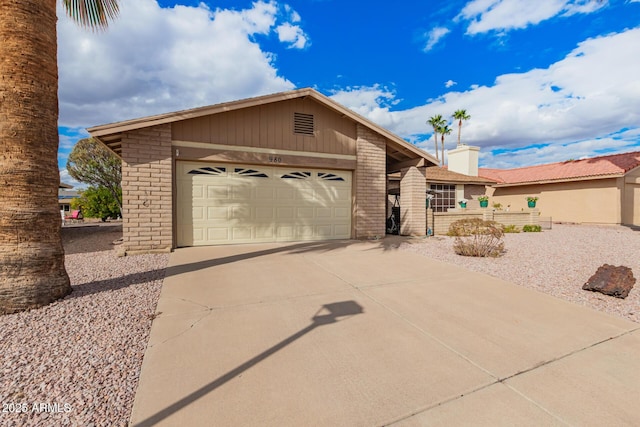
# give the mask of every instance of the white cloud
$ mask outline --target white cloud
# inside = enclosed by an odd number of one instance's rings
[[[280,39],[298,48],[307,44],[307,37],[299,26],[289,24],[301,18],[291,7],[271,1],[257,1],[247,10],[210,9],[203,3],[195,7],[177,5],[173,8],[161,8],[155,0],[137,0],[132,2],[122,2],[120,15],[105,32],[93,33],[83,30],[69,20],[59,7],[58,37],[59,41],[60,125],[72,127],[88,126],[205,105],[269,93],[293,89],[294,84],[279,74],[274,63],[274,55],[263,51],[258,43],[259,38],[276,34],[281,38],[285,28],[296,29],[292,35]]]
[[[286,23],[278,26],[275,30],[279,37],[279,42],[289,43],[289,48],[295,48],[302,49],[308,46],[308,37],[300,27],[296,25],[291,25],[290,23]]]
[[[606,1],[599,2],[592,0],[539,0],[535,1],[527,0],[473,0],[466,5],[455,20],[468,21],[467,34],[475,34],[493,31],[504,32],[516,29],[522,29],[557,16],[568,16],[580,13],[591,13],[607,5]]]
[[[451,31],[447,28],[443,27],[434,27],[429,33],[425,34],[427,41],[425,46],[423,50],[427,52],[431,50],[438,44],[441,39],[447,35]]]
[[[449,118],[454,111],[465,108],[472,118],[462,125],[462,142],[481,146],[485,149],[526,147],[535,144],[551,144],[551,148],[565,146],[564,152],[569,151],[567,144],[582,140],[580,147],[590,146],[591,150],[626,147],[638,149],[637,134],[640,127],[640,81],[637,77],[637,71],[640,67],[640,27],[619,33],[582,41],[568,56],[544,69],[535,69],[527,72],[500,75],[492,86],[472,86],[469,90],[449,92],[425,105],[402,111],[394,111],[381,107],[375,91],[370,88],[350,91],[348,97],[337,100],[422,147],[432,151],[431,130],[425,122],[431,115],[440,114]],[[449,149],[455,146],[457,125],[453,124],[454,133],[444,141]],[[386,96],[382,98],[387,105],[392,105],[393,92],[383,91]],[[622,129],[630,129],[623,136],[617,134]],[[571,145],[571,151],[579,146]]]
[[[446,81],[445,83],[445,87],[448,88],[449,88],[457,84],[458,83],[454,81],[450,79],[451,80]]]
[[[363,116],[368,118],[383,127],[390,128],[398,125],[395,117],[396,113],[390,111],[390,107],[400,102],[395,99],[395,92],[379,85],[375,85],[368,87],[364,86],[360,87],[351,87],[341,90],[333,91],[331,98],[337,102]]]

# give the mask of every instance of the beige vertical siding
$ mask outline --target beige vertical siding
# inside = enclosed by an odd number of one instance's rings
[[[181,121],[173,124],[172,135],[173,140],[288,150],[336,154],[356,155],[356,125],[354,121],[330,110],[310,98],[288,100]],[[314,115],[315,136],[293,134],[293,120],[294,112]]]

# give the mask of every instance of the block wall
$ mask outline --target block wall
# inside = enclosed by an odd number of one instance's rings
[[[169,252],[173,246],[172,167],[171,134],[171,124],[166,124],[123,133],[122,141],[123,239],[123,252],[127,254],[161,252]]]
[[[386,142],[383,137],[363,126],[358,123],[357,128],[357,156],[355,207],[355,238],[385,237],[386,188]]]

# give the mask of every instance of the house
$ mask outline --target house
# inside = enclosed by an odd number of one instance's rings
[[[542,215],[551,217],[554,222],[567,222],[576,223],[640,225],[640,151],[632,152],[519,168],[503,170],[499,169],[479,168],[479,175],[496,181],[489,193],[493,202],[500,203],[504,206],[510,205],[512,210],[526,209],[526,196],[539,197],[537,205]]]
[[[426,235],[425,195],[426,191],[425,170],[437,162],[431,155],[312,89],[297,90],[93,127],[87,131],[122,158],[123,220],[123,251],[128,254],[171,250],[177,247],[222,244],[382,237],[385,233],[387,186],[389,174],[399,173],[402,216],[401,233],[405,235]]]
[[[65,215],[69,214],[71,210],[71,206],[70,205],[72,200],[79,197],[78,191],[72,190],[73,186],[62,182],[59,184],[58,197],[59,210],[64,212]]]

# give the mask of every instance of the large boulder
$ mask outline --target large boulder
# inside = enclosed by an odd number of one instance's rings
[[[623,299],[627,297],[630,291],[633,287],[636,281],[630,268],[623,266],[613,266],[608,264],[604,264],[595,272],[583,286],[582,289],[601,293]]]

